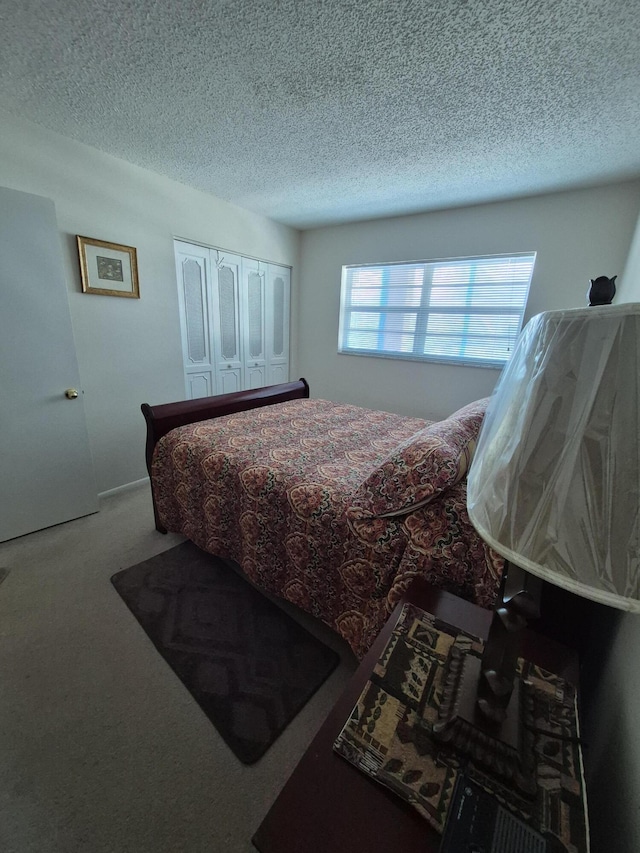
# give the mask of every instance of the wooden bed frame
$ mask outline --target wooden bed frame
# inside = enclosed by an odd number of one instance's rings
[[[305,378],[296,381],[249,390],[153,406],[144,403],[140,406],[147,425],[146,454],[146,464],[150,478],[154,448],[157,442],[172,429],[183,425],[290,400],[309,397],[309,386]],[[164,534],[168,532],[160,523],[154,498],[153,503],[155,525],[157,530]]]

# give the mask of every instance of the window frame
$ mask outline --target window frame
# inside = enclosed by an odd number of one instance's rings
[[[338,337],[338,354],[442,364],[501,369],[508,363],[510,356],[506,358],[487,359],[462,356],[430,355],[419,351],[424,344],[428,334],[427,323],[430,313],[455,313],[468,319],[479,314],[495,313],[499,315],[514,311],[507,305],[497,309],[484,307],[462,313],[453,306],[433,306],[429,303],[433,286],[433,272],[438,265],[469,262],[531,259],[531,272],[522,304],[519,308],[518,331],[513,340],[514,345],[523,327],[537,256],[536,250],[510,253],[493,254],[406,261],[374,262],[342,265]],[[397,312],[415,312],[415,327],[412,352],[404,353],[379,349],[362,349],[344,346],[347,317],[351,311],[363,311],[362,306],[356,307],[348,306],[347,301],[351,292],[347,285],[350,270],[382,269],[384,276],[390,268],[400,266],[408,267],[425,265],[423,276],[428,273],[429,281],[423,281],[419,306],[397,305]],[[376,314],[375,308],[383,305],[363,308]]]

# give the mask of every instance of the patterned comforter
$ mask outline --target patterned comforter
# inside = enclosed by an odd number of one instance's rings
[[[418,576],[487,608],[494,604],[503,562],[478,536],[468,518],[466,508],[466,472],[487,401],[478,401],[439,423],[320,400],[299,399],[192,424],[170,431],[156,446],[152,466],[152,486],[160,518],[166,529],[183,534],[207,552],[236,561],[255,584],[323,620],[347,640],[357,656],[362,658],[410,582]]]

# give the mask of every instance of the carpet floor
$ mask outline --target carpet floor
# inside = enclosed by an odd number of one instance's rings
[[[339,656],[253,587],[222,560],[205,553],[189,541],[115,574],[112,583],[156,648],[197,702],[238,759],[245,764],[257,762],[340,662]]]

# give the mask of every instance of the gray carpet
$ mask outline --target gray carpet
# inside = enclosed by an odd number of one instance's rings
[[[0,700],[0,850],[5,853],[255,853],[250,838],[357,665],[347,646],[329,629],[288,606],[285,610],[341,655],[341,663],[258,763],[249,767],[241,764],[142,632],[109,581],[116,567],[134,565],[182,542],[182,538],[154,531],[149,487],[144,485],[102,500],[100,513],[0,545],[0,565],[11,570],[0,587],[0,670],[2,677]]]

